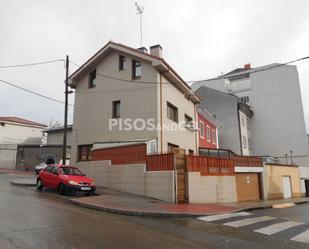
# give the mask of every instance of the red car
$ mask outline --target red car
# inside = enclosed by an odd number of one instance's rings
[[[80,192],[84,192],[89,195],[95,193],[96,188],[94,180],[85,176],[78,168],[70,166],[60,165],[48,165],[47,167],[40,171],[37,180],[37,189],[41,189],[45,187],[58,190],[60,194],[64,195],[70,191]]]

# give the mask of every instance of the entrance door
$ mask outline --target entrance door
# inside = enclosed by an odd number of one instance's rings
[[[292,196],[291,180],[290,176],[284,176],[282,177],[283,185],[283,192],[284,198],[291,198]]]
[[[244,201],[259,200],[260,198],[260,192],[259,177],[258,173],[238,173],[234,176],[236,177],[237,199],[239,201]]]

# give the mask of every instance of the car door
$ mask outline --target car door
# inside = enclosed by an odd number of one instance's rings
[[[49,180],[50,178],[50,188],[57,189],[59,184],[59,176],[58,167],[53,167],[53,168],[50,173]]]
[[[40,174],[40,177],[44,186],[49,188],[50,186],[50,172],[53,168],[53,166],[49,166],[51,165],[47,166]]]

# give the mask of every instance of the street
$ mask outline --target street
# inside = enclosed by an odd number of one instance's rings
[[[26,177],[0,173],[0,249],[23,248],[27,249],[62,248],[66,249],[93,248],[236,248],[309,248],[309,244],[296,242],[289,239],[309,229],[309,204],[298,205],[292,208],[279,210],[270,209],[251,212],[243,217],[232,217],[228,219],[220,219],[209,221],[193,218],[148,218],[113,214],[77,207],[65,202],[66,197],[62,197],[52,191],[45,190],[38,192],[32,187],[19,187],[10,185],[9,180]],[[285,221],[293,221],[305,223],[275,234],[269,235],[253,231],[270,224],[278,223],[278,219]],[[259,223],[250,224],[243,226],[239,222],[232,227],[226,224],[246,219],[254,217],[270,217]]]

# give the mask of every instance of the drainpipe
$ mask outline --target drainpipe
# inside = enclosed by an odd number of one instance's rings
[[[162,99],[162,75],[160,72],[160,128],[161,126],[160,133],[160,152],[163,153],[163,114],[162,112],[163,108],[162,104],[163,106]]]
[[[198,142],[198,132],[197,130],[193,131],[195,132],[195,139],[196,151],[196,155],[200,154],[199,153]],[[197,118],[196,107],[196,103],[194,103],[194,119],[196,125],[197,123]]]
[[[240,148],[241,156],[243,156],[243,152],[242,147],[243,149],[242,145],[243,147],[242,143],[242,139],[241,128],[240,119],[239,104],[237,104],[237,116],[238,122],[239,134],[240,144]]]

